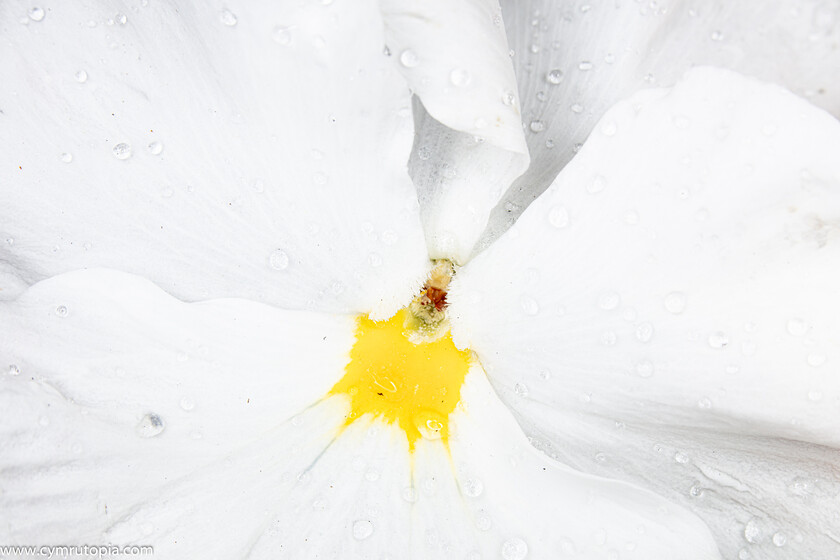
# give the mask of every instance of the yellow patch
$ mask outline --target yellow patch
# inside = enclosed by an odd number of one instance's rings
[[[375,322],[366,317],[360,317],[357,322],[356,339],[343,377],[328,394],[348,396],[351,405],[346,420],[346,426],[366,414],[384,418],[387,422],[398,424],[406,434],[410,451],[414,450],[417,438],[440,439],[447,443],[449,435],[449,416],[459,402],[461,387],[471,363],[470,352],[457,349],[448,333],[431,342],[414,343],[409,340],[406,325],[407,311],[403,310],[387,321]]]

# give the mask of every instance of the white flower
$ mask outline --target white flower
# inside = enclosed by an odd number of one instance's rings
[[[741,14],[742,7],[620,4],[504,9],[517,72],[515,76],[498,7],[489,2],[337,2],[204,7],[147,3],[0,7],[4,33],[0,173],[1,293],[0,349],[3,453],[0,457],[0,544],[152,544],[160,558],[220,557],[357,558],[719,558],[833,557],[839,548],[840,332],[836,286],[840,280],[840,126],[835,118],[784,90],[724,70],[694,69],[674,88],[637,90],[641,85],[669,85],[697,61],[731,67],[784,84],[837,112],[825,68],[836,58],[837,12],[830,4],[775,6]],[[348,398],[330,393],[345,371],[360,312],[382,320],[406,305],[425,282],[430,256],[462,263],[448,295],[453,340],[476,354],[454,411],[409,447],[403,428],[365,416],[347,424]],[[674,51],[691,60],[666,64]],[[770,47],[777,57],[753,56]]]

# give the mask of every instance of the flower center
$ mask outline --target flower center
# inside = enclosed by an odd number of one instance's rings
[[[343,378],[331,389],[330,394],[347,396],[351,402],[345,425],[350,424],[365,414],[370,414],[397,425],[405,432],[411,452],[419,438],[449,440],[449,416],[459,402],[461,387],[471,362],[470,352],[457,350],[448,331],[438,334],[431,340],[424,336],[415,316],[403,309],[388,321],[375,322],[366,317],[358,318],[355,342]]]

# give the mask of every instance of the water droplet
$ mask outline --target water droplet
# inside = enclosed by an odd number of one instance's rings
[[[16,376],[20,374],[20,370],[18,366],[14,364],[10,364],[8,368],[8,374],[12,376]]]
[[[290,260],[288,254],[284,251],[280,249],[276,249],[270,253],[268,261],[269,266],[275,270],[284,270],[288,268]]]
[[[674,314],[679,314],[683,312],[686,306],[686,296],[681,292],[671,292],[665,296],[664,305],[667,312]]]
[[[466,87],[471,81],[471,74],[467,70],[458,68],[460,69],[455,69],[450,72],[450,80],[453,85],[457,87]]]
[[[551,84],[554,85],[560,84],[562,81],[564,76],[562,71],[558,69],[551,69],[546,75],[546,81]]]
[[[88,80],[88,75],[86,71],[84,70],[80,70],[76,72],[75,71],[74,77],[78,83],[84,83]]]
[[[718,42],[723,40],[724,38],[724,34],[719,30],[713,30],[710,35],[711,39],[714,41]]]
[[[533,316],[537,315],[539,312],[539,305],[537,301],[532,297],[528,295],[521,295],[520,298],[520,305],[523,311],[526,315]]]
[[[565,206],[561,205],[554,205],[549,211],[548,216],[548,220],[551,225],[556,228],[559,229],[566,227],[569,223],[569,213]]]
[[[485,512],[481,511],[475,516],[475,523],[477,528],[482,531],[489,531],[492,527],[492,520]]]
[[[614,346],[617,342],[617,335],[614,331],[610,330],[603,332],[601,338],[601,343],[606,346]]]
[[[461,486],[463,494],[469,497],[478,497],[482,494],[484,489],[484,485],[482,481],[474,478],[470,478],[463,482]]]
[[[55,308],[55,314],[59,317],[66,317],[68,314],[68,309],[65,305],[61,305]]]
[[[163,144],[159,141],[154,141],[148,144],[148,148],[149,152],[153,155],[160,155],[163,150]]]
[[[699,399],[697,403],[698,408],[706,410],[710,409],[712,406],[712,402],[710,398],[704,396]]]
[[[28,16],[32,21],[39,22],[43,20],[45,16],[45,11],[40,7],[35,6],[31,8],[28,13]]]
[[[674,456],[674,459],[676,463],[681,464],[683,465],[688,463],[689,461],[689,456],[684,453],[680,451],[677,451]]]
[[[514,391],[518,396],[523,397],[527,397],[529,393],[528,387],[522,383],[516,383],[514,386]]]
[[[549,149],[553,148],[555,144],[554,140],[550,139],[547,139],[545,142],[545,147]]]
[[[819,367],[826,363],[827,358],[824,354],[814,353],[808,354],[807,361],[808,365],[815,367]]]
[[[61,154],[61,160],[65,163],[71,163],[73,159],[73,155],[68,152],[66,152]]]
[[[587,191],[591,194],[595,194],[601,192],[606,188],[608,181],[604,176],[599,174],[595,176],[591,182],[587,187]]]
[[[529,127],[532,132],[540,132],[544,130],[545,129],[545,125],[542,121],[538,120],[534,120],[530,122]]]
[[[369,482],[376,482],[380,477],[380,476],[379,472],[375,469],[370,469],[366,471],[365,475],[365,479]]]
[[[413,68],[417,66],[420,61],[418,55],[414,51],[410,49],[406,49],[401,53],[400,57],[400,61],[403,66],[407,68]]]
[[[187,397],[182,397],[179,403],[180,407],[185,411],[192,411],[195,407],[195,402],[191,398]]]
[[[141,420],[136,427],[136,432],[140,437],[149,438],[157,436],[164,431],[165,426],[161,417],[153,413],[147,413]]]
[[[749,560],[751,556],[749,552],[746,548],[743,548],[739,550],[738,555],[738,560]]]
[[[745,525],[744,532],[744,536],[746,540],[750,543],[754,544],[760,541],[762,537],[762,531],[761,527],[759,523],[756,519],[750,519]]]
[[[606,136],[610,137],[615,135],[617,131],[617,127],[616,123],[612,121],[608,121],[601,126],[601,132]]]
[[[527,556],[528,548],[524,540],[518,537],[514,537],[505,541],[502,546],[501,553],[504,560],[522,560]]]
[[[127,21],[127,17],[125,14],[121,13],[117,13],[115,17],[116,22],[120,24],[121,25],[126,25]]]
[[[606,462],[607,461],[607,457],[605,453],[601,452],[598,452],[594,457],[595,461],[598,463],[602,464]]]
[[[516,94],[510,91],[506,91],[502,97],[502,101],[505,105],[510,106],[516,106]]]
[[[728,335],[720,331],[717,331],[710,334],[708,338],[708,343],[711,348],[718,349],[722,349],[729,345],[730,341]]]
[[[803,497],[809,495],[813,492],[814,486],[813,482],[808,479],[800,477],[795,477],[788,488],[792,494]]]
[[[607,311],[616,309],[620,303],[620,295],[615,292],[604,292],[599,298],[598,303],[598,307],[603,310]]]
[[[118,143],[113,147],[112,152],[115,157],[120,160],[126,160],[131,157],[132,153],[132,147],[127,143]]]
[[[588,71],[592,69],[593,68],[593,64],[589,61],[581,61],[578,66],[579,70],[584,71]]]
[[[415,426],[423,438],[429,440],[438,440],[442,438],[442,431],[444,427],[444,419],[430,410],[415,417]]]
[[[271,37],[273,41],[279,45],[286,46],[290,44],[292,40],[292,33],[290,27],[282,26],[277,26],[273,29]]]
[[[404,500],[409,503],[413,503],[417,501],[418,494],[415,488],[411,487],[405,487],[402,491],[401,495]]]
[[[551,377],[551,371],[547,368],[543,368],[545,369],[540,370],[539,375],[541,379],[546,381],[550,379]]]
[[[578,114],[582,113],[584,109],[583,105],[579,103],[575,103],[570,106],[570,109],[573,113]]]
[[[636,363],[634,367],[636,374],[643,378],[648,378],[652,376],[654,372],[654,366],[652,362],[648,360],[644,360]]]
[[[654,333],[654,328],[652,324],[648,322],[638,324],[635,330],[635,334],[636,338],[639,342],[646,343],[650,341]]]
[[[689,495],[694,498],[698,498],[703,496],[704,492],[704,488],[698,484],[700,483],[695,483],[690,487],[689,491]]]
[[[608,64],[613,64],[615,61],[615,55],[612,53],[606,53],[604,57],[604,62]]]
[[[373,524],[368,520],[356,520],[353,524],[352,531],[353,537],[357,540],[363,540],[369,538],[373,534],[374,528]]]
[[[781,547],[785,546],[787,542],[787,536],[780,532],[776,532],[772,537],[773,544],[777,547]]]
[[[806,323],[802,319],[796,318],[791,318],[787,323],[787,332],[793,336],[804,336],[807,332],[808,328]]]
[[[238,21],[237,17],[234,13],[227,9],[223,9],[220,13],[220,20],[223,24],[227,26],[232,27],[236,25]]]

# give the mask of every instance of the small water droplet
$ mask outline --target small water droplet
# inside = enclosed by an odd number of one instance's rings
[[[615,55],[612,53],[606,53],[604,57],[604,62],[607,64],[613,64],[615,61]]]
[[[76,72],[75,71],[74,77],[78,83],[84,83],[88,80],[88,75],[86,71],[84,70],[80,70]]]
[[[225,25],[231,27],[235,26],[237,24],[238,20],[237,16],[229,10],[225,8],[220,13],[220,21]]]
[[[117,13],[115,17],[115,21],[119,24],[122,25],[126,25],[127,21],[127,17],[125,14],[121,13]]]
[[[710,409],[712,406],[712,402],[710,398],[704,396],[699,399],[697,403],[698,408],[706,410]]]
[[[555,205],[549,210],[548,217],[549,224],[558,229],[565,228],[569,223],[569,215],[568,211],[564,205]]]
[[[401,495],[404,500],[409,503],[413,503],[417,501],[418,493],[416,489],[412,487],[405,487],[402,491]]]
[[[65,305],[61,305],[55,308],[55,314],[59,317],[66,317],[68,314],[68,309]]]
[[[648,322],[644,322],[636,326],[635,333],[636,339],[640,342],[646,343],[650,341],[654,333],[654,328],[652,324]]]
[[[793,336],[804,336],[807,332],[808,328],[806,323],[802,319],[796,318],[791,318],[787,323],[787,332]]]
[[[606,136],[610,137],[615,135],[617,131],[617,127],[616,123],[612,121],[608,121],[601,126],[601,132]]]
[[[148,144],[148,148],[149,152],[153,155],[160,155],[163,150],[163,144],[159,141],[154,141]]]
[[[528,548],[524,540],[518,537],[514,537],[505,541],[502,546],[501,553],[504,560],[522,560],[527,556]]]
[[[73,156],[70,152],[66,152],[61,154],[61,160],[65,163],[71,163],[73,160]]]
[[[17,376],[20,374],[20,370],[18,366],[14,364],[10,364],[8,368],[8,374],[12,376]]]
[[[39,22],[43,20],[45,16],[45,11],[40,7],[35,6],[31,8],[28,13],[28,16],[32,21]]]
[[[363,540],[368,538],[372,535],[374,531],[374,527],[371,521],[367,520],[356,520],[353,524],[352,529],[352,533],[353,537],[357,540]]]
[[[120,160],[126,160],[131,157],[132,153],[132,147],[127,143],[118,143],[112,148],[112,152],[115,157]]]
[[[554,85],[560,84],[563,80],[564,75],[562,71],[558,69],[551,69],[546,75],[546,81],[551,84]]]
[[[728,335],[720,331],[712,332],[708,337],[708,343],[711,348],[718,349],[723,349],[728,345],[730,341]]]
[[[584,109],[583,105],[579,103],[575,103],[570,106],[570,109],[573,113],[578,114],[582,113]]]
[[[686,306],[686,296],[681,292],[671,292],[665,296],[664,305],[667,312],[674,314],[679,314],[683,312]]]
[[[812,390],[808,392],[808,399],[813,402],[818,402],[822,400],[823,396],[822,392],[821,392],[817,390]]]
[[[485,512],[481,511],[475,516],[475,523],[477,528],[482,531],[489,531],[492,527],[492,521],[490,517]]]
[[[284,26],[276,26],[273,30],[271,36],[273,41],[278,44],[284,46],[291,44],[292,38],[292,32],[290,27]]]
[[[400,61],[403,66],[407,68],[414,68],[419,64],[420,60],[418,56],[414,51],[410,49],[405,49],[400,55]]]
[[[676,463],[681,464],[683,465],[688,463],[689,461],[689,456],[684,453],[680,451],[677,451],[674,456],[674,459]]]
[[[539,305],[537,301],[532,297],[528,295],[521,295],[520,298],[520,305],[523,311],[526,315],[533,316],[537,315],[539,312]]]
[[[583,71],[587,71],[592,70],[593,66],[592,62],[588,61],[581,61],[578,66],[579,70]]]
[[[516,383],[514,386],[514,391],[518,396],[523,397],[527,397],[529,393],[529,389],[525,384],[521,383]]]
[[[786,535],[781,532],[776,532],[772,537],[773,544],[777,547],[783,547],[787,544],[787,539]]]
[[[182,397],[179,403],[180,407],[185,411],[192,411],[195,407],[195,402],[191,398],[187,397]]]
[[[602,191],[606,188],[608,181],[604,176],[599,174],[595,176],[591,182],[587,186],[587,190],[590,194],[594,194],[598,193]]]
[[[450,80],[453,85],[457,87],[466,87],[471,81],[471,75],[468,70],[457,68],[459,69],[453,69],[450,73]]]
[[[482,481],[478,479],[474,478],[470,478],[463,482],[461,486],[463,494],[469,497],[478,497],[482,494],[484,489],[484,485]]]
[[[545,142],[545,147],[548,149],[550,149],[554,147],[555,143],[553,139],[547,139]]]
[[[273,269],[278,271],[287,269],[289,265],[290,260],[288,254],[284,251],[280,249],[276,249],[270,253],[268,261],[269,266]]]
[[[594,457],[595,461],[598,463],[602,464],[606,462],[607,460],[607,455],[602,452],[598,452]]]
[[[607,311],[616,309],[620,303],[620,295],[615,292],[604,292],[599,298],[598,303],[598,307],[603,310]]]
[[[136,432],[140,437],[149,438],[157,436],[164,431],[165,426],[161,417],[153,413],[145,414],[136,427]]]
[[[545,129],[545,125],[542,121],[538,120],[534,120],[530,122],[529,127],[532,132],[540,132],[544,130]]]
[[[516,106],[516,94],[510,91],[506,91],[502,96],[502,101],[504,105],[511,106]]]
[[[644,360],[636,363],[634,367],[636,374],[643,378],[648,378],[652,376],[654,372],[654,366],[652,362],[648,360]]]
[[[704,492],[703,488],[699,483],[695,483],[690,487],[689,491],[689,495],[694,498],[698,498],[703,496]]]
[[[614,346],[617,342],[617,335],[613,330],[608,330],[601,334],[601,343],[606,346]]]
[[[724,34],[719,30],[713,30],[710,35],[710,36],[713,41],[719,42],[723,40],[724,38]]]
[[[366,471],[365,476],[365,480],[369,482],[375,482],[379,480],[380,476],[379,472],[375,469],[370,469]]]

